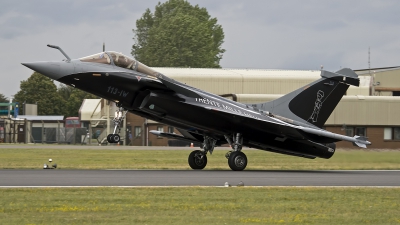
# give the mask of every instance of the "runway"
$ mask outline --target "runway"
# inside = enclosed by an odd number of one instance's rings
[[[224,186],[226,181],[233,186],[237,185],[241,181],[247,186],[374,186],[378,187],[389,186],[400,186],[400,171],[242,171],[238,172],[232,171],[214,171],[206,170],[202,171],[184,170],[58,170],[0,170],[0,187],[34,187],[39,186],[48,187],[95,186]]]

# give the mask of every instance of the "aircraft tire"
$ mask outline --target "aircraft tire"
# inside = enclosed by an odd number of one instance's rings
[[[120,136],[117,134],[113,134],[110,139],[112,140],[112,143],[116,143],[120,142]]]
[[[241,171],[245,169],[247,165],[248,160],[247,159],[246,155],[242,152],[232,152],[229,156],[228,163],[229,167],[234,171]]]
[[[192,151],[189,155],[188,160],[189,165],[192,169],[199,170],[204,169],[207,164],[207,156],[200,150],[194,150],[196,151]],[[202,158],[199,157],[203,154]],[[202,154],[200,155],[198,154]]]
[[[113,134],[108,134],[107,136],[107,140],[109,143],[113,143],[111,139],[111,138]]]

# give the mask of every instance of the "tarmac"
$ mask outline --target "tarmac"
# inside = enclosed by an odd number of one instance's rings
[[[400,187],[400,171],[395,170],[375,171],[343,171],[338,170],[324,171],[222,171],[203,170],[201,171],[189,170],[64,170],[60,169],[36,170],[0,170],[0,187],[93,187],[108,186],[131,187],[145,187],[206,186],[224,186],[227,181],[229,185],[235,186],[241,182],[246,186],[286,186],[290,187],[297,186],[338,187]]]

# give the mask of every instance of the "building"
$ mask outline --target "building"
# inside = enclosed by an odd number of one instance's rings
[[[64,120],[64,116],[47,116],[25,115],[21,115],[17,117],[20,120],[25,120],[26,140],[27,143],[60,143],[60,142],[64,143],[65,141]]]

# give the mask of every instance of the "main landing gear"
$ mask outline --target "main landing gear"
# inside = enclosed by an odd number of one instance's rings
[[[237,133],[232,136],[232,138],[226,135],[223,135],[232,148],[232,151],[229,151],[225,156],[228,160],[228,164],[231,169],[235,171],[241,171],[245,169],[247,165],[247,158],[245,154],[240,150],[242,150],[243,138],[241,134]],[[190,153],[188,160],[189,165],[193,169],[199,170],[204,169],[207,164],[207,157],[206,155],[209,151],[211,155],[216,144],[216,140],[208,136],[204,136],[204,141],[202,146],[202,150],[196,150]]]
[[[116,143],[120,142],[120,135],[119,135],[121,128],[121,124],[125,117],[127,112],[127,110],[125,110],[121,107],[119,107],[117,111],[115,113],[115,118],[113,119],[114,125],[114,130],[112,134],[108,134],[107,137],[107,141],[110,143]]]
[[[224,136],[227,141],[232,148],[232,151],[229,152],[225,154],[225,156],[228,160],[228,164],[231,169],[235,171],[241,171],[245,169],[247,165],[247,159],[246,155],[242,152],[240,151],[242,150],[243,138],[241,134],[240,133],[236,133],[236,135],[232,135],[232,140],[229,136],[225,135]]]
[[[210,137],[206,136],[204,136],[204,141],[202,146],[202,150],[196,150],[191,152],[188,158],[188,162],[190,167],[193,169],[200,170],[204,168],[207,164],[207,157],[206,155],[209,151],[211,155],[213,151],[216,143],[216,140]]]

